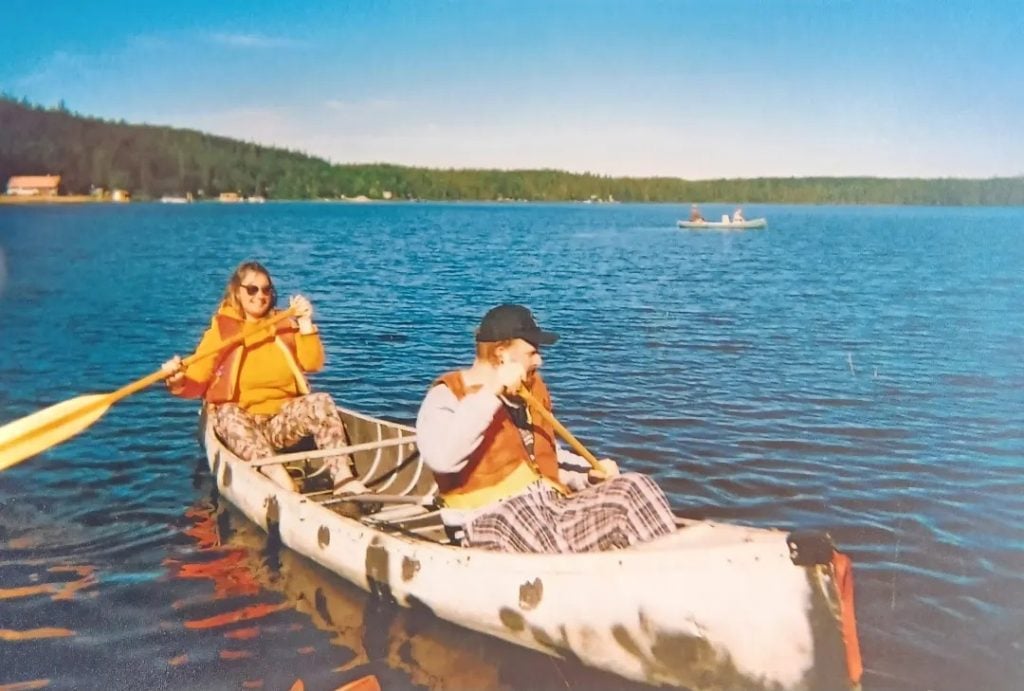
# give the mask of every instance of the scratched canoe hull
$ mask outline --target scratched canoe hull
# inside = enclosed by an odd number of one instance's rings
[[[418,506],[387,506],[380,513],[343,515],[322,504],[323,497],[284,490],[225,448],[204,419],[199,430],[219,492],[262,529],[278,532],[282,543],[364,589],[408,607],[423,609],[450,622],[555,656],[567,658],[641,682],[694,689],[803,689],[856,688],[860,670],[847,660],[856,643],[851,600],[844,602],[835,563],[795,566],[786,532],[704,521],[681,521],[680,530],[659,540],[627,550],[571,555],[527,555],[490,552],[448,545],[437,512]],[[419,496],[436,494],[436,484],[411,442],[353,453],[360,476],[378,494]],[[352,445],[414,435],[413,429],[346,410],[343,415]]]

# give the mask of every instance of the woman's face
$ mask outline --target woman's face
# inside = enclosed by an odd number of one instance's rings
[[[240,286],[237,290],[237,298],[246,317],[250,319],[259,319],[266,315],[270,308],[273,300],[272,285],[268,275],[254,271],[248,271],[243,275]]]

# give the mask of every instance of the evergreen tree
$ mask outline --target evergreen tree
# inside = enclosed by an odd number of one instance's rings
[[[236,192],[246,196],[257,194],[282,199],[309,199],[364,195],[379,199],[387,190],[395,199],[577,201],[610,198],[625,202],[969,205],[1024,205],[1024,177],[986,179],[830,178],[775,178],[688,180],[667,177],[623,178],[549,170],[425,169],[386,164],[338,165],[298,152],[257,145],[189,130],[108,121],[71,114],[63,100],[50,110],[0,93],[0,185],[13,175],[60,173],[65,193],[86,195],[94,187],[128,189],[137,200],[169,194],[214,198],[222,192]]]

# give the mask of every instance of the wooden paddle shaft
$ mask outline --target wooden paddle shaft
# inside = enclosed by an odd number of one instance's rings
[[[294,316],[294,311],[290,308],[266,320],[248,325],[239,333],[214,345],[206,350],[200,351],[182,360],[182,366],[187,367],[194,363],[216,355],[228,347],[244,341],[245,339],[286,319]],[[123,387],[110,394],[107,401],[108,405],[148,387],[154,383],[171,376],[162,369]]]
[[[547,421],[562,438],[572,447],[575,452],[586,459],[594,469],[602,470],[597,458],[570,432],[554,417],[552,413],[540,404],[537,400],[525,387],[521,387],[517,393],[533,410]]]
[[[249,324],[238,334],[216,344],[206,350],[197,352],[183,360],[183,365],[187,366],[219,353],[226,347],[240,342],[258,332],[295,315],[294,309],[289,308],[267,319]]]

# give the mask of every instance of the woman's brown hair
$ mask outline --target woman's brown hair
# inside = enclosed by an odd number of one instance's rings
[[[269,309],[273,309],[276,305],[277,295],[269,272],[261,263],[254,261],[247,261],[240,264],[233,273],[226,287],[221,303],[222,307],[231,307],[241,313],[243,311],[237,297],[237,291],[242,285],[243,278],[250,272],[259,273],[265,276],[271,288],[270,302]]]

